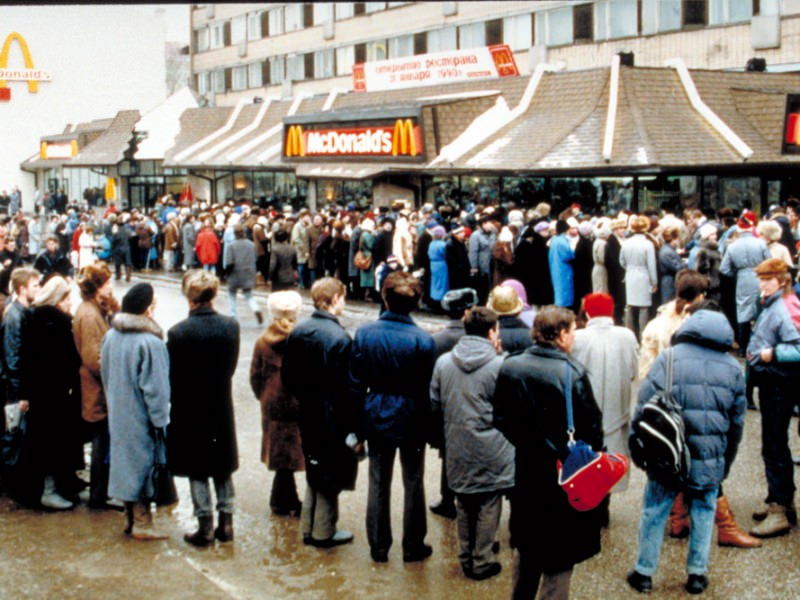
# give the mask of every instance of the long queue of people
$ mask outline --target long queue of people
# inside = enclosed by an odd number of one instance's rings
[[[383,259],[361,236],[370,235],[370,215],[356,220],[362,229],[353,255],[369,253],[380,284],[353,277],[334,277],[300,268],[285,287],[309,285],[315,312],[298,324],[299,294],[274,285],[267,304],[272,320],[255,346],[249,379],[262,405],[262,458],[275,473],[270,503],[274,513],[299,515],[304,544],[327,548],[352,541],[353,533],[337,529],[339,493],[355,487],[357,460],[366,451],[370,459],[366,528],[372,561],[387,562],[392,544],[389,503],[394,457],[399,452],[405,491],[403,560],[422,561],[433,553],[427,544],[423,482],[425,447],[429,443],[442,450],[442,499],[433,512],[458,519],[461,567],[468,578],[485,579],[501,572],[493,556],[503,495],[510,497],[512,545],[515,549],[513,597],[566,597],[572,566],[600,552],[600,530],[608,521],[608,503],[588,513],[575,513],[557,484],[555,462],[567,440],[564,371],[569,372],[577,436],[594,446],[624,453],[632,409],[631,384],[641,378],[640,402],[666,386],[664,349],[675,347],[672,388],[683,409],[693,459],[689,485],[679,491],[648,480],[642,515],[639,558],[627,581],[638,591],[651,590],[661,533],[668,518],[670,535],[690,535],[687,591],[703,592],[713,523],[719,527],[718,543],[746,548],[761,545],[760,539],[787,533],[795,520],[793,471],[788,439],[794,365],[800,361],[800,304],[791,287],[790,258],[778,257],[757,234],[755,214],[744,210],[733,229],[724,230],[725,252],[713,261],[708,223],[690,221],[695,230],[669,214],[656,221],[643,215],[592,220],[565,214],[551,222],[539,212],[521,229],[515,214],[484,210],[458,221],[431,217],[417,227],[402,266],[392,236],[385,235]],[[238,466],[231,383],[239,352],[238,323],[213,309],[220,282],[211,269],[188,270],[182,281],[190,316],[164,335],[152,319],[156,297],[148,284],[135,284],[119,304],[111,292],[111,268],[95,261],[82,268],[77,279],[83,301],[71,319],[68,282],[54,272],[40,288],[40,272],[23,266],[10,272],[10,300],[4,314],[4,373],[9,401],[27,415],[30,465],[18,489],[22,497],[52,509],[69,509],[79,498],[82,441],[63,428],[80,396],[82,420],[91,425],[92,455],[88,502],[94,508],[123,508],[127,517],[124,531],[135,539],[162,539],[150,512],[148,477],[161,439],[165,439],[167,463],[176,475],[189,477],[198,530],[185,534],[186,542],[200,546],[233,539],[233,474]],[[759,389],[768,491],[764,506],[754,509],[752,536],[738,527],[720,486],[734,461],[753,387]],[[346,301],[365,289],[383,304],[380,317],[349,335],[337,321]],[[714,286],[720,275],[702,268],[708,263],[735,277],[736,333],[718,307]],[[451,315],[451,324],[431,337],[409,317],[422,303]],[[51,337],[64,347],[64,372],[43,382],[35,371],[52,347]],[[269,263],[298,227],[312,228],[317,215],[302,213],[295,224],[272,230]],[[594,261],[587,287],[576,262],[583,239],[589,238]],[[524,242],[542,239],[548,261],[527,262]],[[554,291],[551,302],[530,301],[526,281],[539,294],[546,273]],[[397,222],[412,218],[399,208],[381,224],[383,233],[397,233]],[[232,218],[233,241],[256,235],[242,219]],[[40,440],[54,437],[70,450],[51,457]],[[682,243],[697,246],[692,270],[681,263]],[[307,493],[301,503],[292,474],[305,468]],[[255,249],[241,260],[223,261],[228,278],[240,262],[258,264]],[[736,335],[748,366],[746,375],[731,355]],[[461,243],[467,258],[448,263],[447,247]],[[624,279],[614,288],[614,238]],[[436,242],[444,246],[446,279],[436,264]],[[209,479],[215,484],[218,518],[214,528]],[[414,262],[429,234],[428,262]],[[667,302],[649,319],[657,292]],[[664,267],[672,257],[669,248],[679,257],[672,274]],[[543,526],[536,514],[560,515]],[[625,292],[622,315],[614,292]],[[473,287],[450,286],[460,276]],[[712,361],[717,370],[697,370]]]

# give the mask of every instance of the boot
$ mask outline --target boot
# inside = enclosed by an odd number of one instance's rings
[[[73,508],[74,504],[60,495],[56,490],[55,481],[53,476],[45,476],[44,483],[43,492],[39,503],[44,507],[53,510],[68,510]]]
[[[132,267],[130,265],[126,265],[125,268],[126,278],[126,282],[130,282],[131,280]]]
[[[791,527],[791,525],[787,517],[787,508],[777,503],[773,502],[768,505],[766,518],[753,528],[750,533],[756,537],[765,538],[776,537],[788,533]]]
[[[718,546],[729,546],[743,548],[754,548],[759,547],[763,544],[760,540],[743,531],[736,522],[726,497],[722,496],[717,499],[715,520],[718,530]]]
[[[216,539],[222,542],[228,542],[233,541],[234,537],[233,522],[233,513],[219,512],[218,515],[218,526],[214,531],[214,535]]]
[[[669,517],[669,536],[675,538],[683,538],[688,536],[690,532],[690,525],[689,510],[685,503],[683,493],[679,493],[676,497],[671,509]]]
[[[752,519],[759,522],[764,520],[767,516],[769,507],[769,502],[764,501],[760,507],[753,512]],[[786,515],[788,520],[791,525],[797,525],[797,514],[795,505],[793,502],[786,510]]]
[[[206,516],[198,516],[198,529],[193,534],[184,534],[184,540],[189,544],[200,547],[208,546],[214,542],[213,519],[212,515]]]
[[[133,521],[132,528],[129,535],[133,539],[141,541],[162,540],[168,539],[169,536],[155,528],[149,503],[140,501],[133,504],[132,510],[133,512]]]
[[[133,508],[135,503],[131,502],[125,502],[124,510],[126,519],[126,526],[124,530],[125,535],[130,536],[133,529],[134,519],[134,512]]]

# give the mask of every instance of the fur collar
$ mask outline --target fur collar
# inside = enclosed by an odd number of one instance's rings
[[[139,332],[150,333],[161,339],[163,338],[163,332],[156,322],[144,315],[138,315],[120,312],[115,315],[111,324],[113,328],[123,333],[137,333]]]

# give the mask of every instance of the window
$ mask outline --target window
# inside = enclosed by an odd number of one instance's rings
[[[335,72],[335,54],[333,49],[325,49],[327,50],[318,51],[313,54],[314,62],[314,77],[317,79],[333,77]]]
[[[206,27],[195,31],[195,48],[197,52],[203,52],[208,50],[210,46],[210,38],[209,29]]]
[[[427,53],[427,33],[419,33],[414,35],[414,54],[418,55]]]
[[[555,9],[544,13],[539,13],[540,18],[536,19],[535,28],[535,38],[540,43],[550,46],[564,45],[572,43],[573,39],[573,16],[571,6],[559,9]]]
[[[337,76],[344,76],[352,74],[352,67],[355,61],[355,57],[354,46],[347,46],[345,47],[336,48],[335,53],[335,67]]]
[[[353,15],[356,16],[360,15],[364,15],[366,11],[365,7],[365,3],[353,3]]]
[[[304,79],[313,79],[316,77],[315,72],[315,60],[314,53],[307,53],[303,55],[304,61]]]
[[[389,58],[394,58],[414,55],[414,35],[405,35],[399,37],[393,38],[389,40]]]
[[[263,63],[259,62],[248,64],[248,86],[251,88],[255,88],[262,87],[263,83]]]
[[[638,35],[638,9],[637,0],[601,0],[595,4],[594,21],[594,40],[612,39]]]
[[[248,68],[245,66],[240,66],[232,68],[232,90],[237,91],[247,89],[248,85],[247,82]]]
[[[710,0],[708,4],[708,16],[709,24],[715,25],[718,24],[743,22],[748,20],[752,17],[753,3],[740,0]]]
[[[334,7],[334,3],[324,3],[320,2],[313,5],[313,25],[315,26],[320,25],[329,20],[333,20]]]
[[[394,8],[409,4],[412,2],[405,1],[398,1],[394,2],[387,2],[387,5],[389,9]]]
[[[593,13],[593,5],[587,4],[585,5],[578,5],[573,8],[573,37],[574,41],[592,41],[593,27],[592,21]]]
[[[302,81],[305,77],[305,55],[301,54],[291,55],[286,57],[286,78],[292,81]]]
[[[342,20],[354,17],[354,3],[346,2],[336,2],[335,5],[335,14],[336,20]]]
[[[284,33],[283,7],[270,10],[268,14],[269,34],[271,36],[279,35]]]
[[[752,11],[754,15],[780,15],[780,0],[753,0],[753,6]]]
[[[659,3],[659,10],[658,31],[668,31],[680,29],[681,25],[681,4],[679,0],[662,0]]]
[[[231,43],[235,45],[243,41],[247,38],[247,21],[246,16],[242,15],[243,16],[236,17],[231,20]]]
[[[503,20],[498,19],[485,22],[485,44],[487,45],[503,44]]]
[[[365,12],[368,14],[384,10],[386,9],[386,2],[365,2]]]
[[[225,46],[224,21],[219,23],[215,23],[211,25],[211,30],[210,49],[216,49],[221,48]]]
[[[366,44],[356,44],[354,47],[354,59],[355,63],[362,63],[366,62],[367,53],[366,52]]]
[[[458,47],[462,49],[481,47],[486,45],[486,30],[483,22],[480,22],[458,27]]]
[[[209,92],[210,88],[210,72],[202,72],[197,75],[197,88],[199,94],[203,95]]]
[[[219,69],[212,72],[212,83],[213,91],[217,93],[223,93],[226,91],[225,78],[225,73],[224,69]]]
[[[683,18],[682,23],[683,27],[689,27],[702,26],[707,24],[707,4],[706,0],[683,0],[682,4],[683,8]]]
[[[455,27],[449,27],[428,32],[427,39],[427,49],[429,53],[433,53],[457,49],[458,46],[457,41],[457,31]]]
[[[268,62],[269,64],[269,84],[281,84],[285,79],[285,64],[283,56],[275,56],[269,58]]]
[[[247,39],[250,41],[259,40],[262,38],[261,13],[256,12],[247,14]]]
[[[526,14],[514,17],[508,17],[503,20],[503,43],[507,43],[512,51],[528,50],[532,44],[532,20],[531,16]]]
[[[304,5],[300,3],[294,4],[286,4],[284,13],[285,17],[285,32],[290,32],[303,29],[304,25]]]
[[[366,45],[367,62],[371,62],[383,60],[387,59],[386,52],[386,44],[383,40],[379,41],[368,42]]]

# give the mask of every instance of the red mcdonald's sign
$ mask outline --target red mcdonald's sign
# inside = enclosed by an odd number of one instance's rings
[[[345,126],[287,124],[285,128],[283,158],[318,157],[405,157],[412,158],[421,157],[423,153],[423,141],[421,129],[415,118],[408,117],[395,119],[393,123],[384,123],[364,125],[356,124]]]

